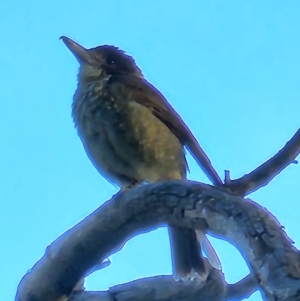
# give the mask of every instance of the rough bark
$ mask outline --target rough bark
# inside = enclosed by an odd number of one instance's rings
[[[141,187],[116,195],[74,227],[66,232],[48,247],[45,254],[24,277],[19,286],[16,301],[54,301],[67,299],[80,301],[113,300],[226,300],[243,296],[242,288],[247,295],[254,290],[257,282],[265,300],[300,300],[300,261],[299,253],[275,217],[264,208],[249,199],[232,195],[221,189],[199,183],[187,181],[166,181]],[[74,292],[75,285],[96,266],[108,256],[122,248],[126,241],[139,233],[152,230],[167,223],[203,230],[235,245],[240,251],[253,274],[242,282],[232,286],[225,283],[222,273],[211,268],[209,278],[205,283],[193,282],[174,282],[172,278],[165,276],[142,279],[115,287],[106,292]]]

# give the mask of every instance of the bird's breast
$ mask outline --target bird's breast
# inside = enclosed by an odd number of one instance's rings
[[[127,116],[126,101],[121,102],[119,98],[112,95],[105,85],[100,83],[94,84],[87,87],[82,87],[79,85],[74,97],[73,108],[72,113],[74,122],[78,130],[79,134],[87,135],[89,136],[100,135],[107,128],[116,130],[122,126],[124,120]]]
[[[113,90],[108,90],[104,87],[102,88],[92,89],[94,90],[77,90],[74,98],[73,109],[73,117],[80,137],[87,153],[93,163],[102,174],[110,174],[110,178],[116,177],[116,175],[125,175],[130,178],[146,181],[153,181],[158,179],[171,178],[179,178],[185,175],[186,165],[183,148],[180,142],[177,138],[163,122],[153,115],[150,109],[136,102],[125,89],[119,89],[116,95]]]

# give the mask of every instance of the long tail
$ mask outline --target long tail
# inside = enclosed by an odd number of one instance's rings
[[[197,141],[195,137],[190,132],[189,139],[186,143],[186,146],[198,164],[212,183],[216,186],[222,186],[223,183],[221,179],[216,171],[212,165],[208,157]]]
[[[195,230],[186,228],[177,227],[171,226],[173,227],[169,227],[169,234],[171,246],[172,263],[173,267],[173,273],[175,280],[184,280],[188,279],[192,280],[196,278],[200,278],[200,280],[205,281],[208,275],[208,272],[203,258],[201,254],[201,249],[197,237]]]

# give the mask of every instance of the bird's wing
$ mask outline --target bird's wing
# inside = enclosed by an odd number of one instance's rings
[[[155,116],[165,123],[182,144],[185,145],[196,161],[200,166],[212,183],[217,186],[222,186],[222,181],[213,167],[209,159],[190,130],[181,118],[164,97],[157,89],[144,79],[134,76],[121,76],[117,78],[118,82],[127,87],[131,94],[130,98],[142,105],[147,107],[152,111]]]

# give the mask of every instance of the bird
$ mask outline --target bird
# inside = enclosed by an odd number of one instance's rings
[[[134,59],[124,51],[113,45],[103,45],[88,49],[66,36],[62,36],[61,39],[75,57],[79,63],[78,82],[72,105],[72,115],[77,131],[87,155],[94,166],[102,176],[115,185],[119,186],[122,192],[140,185],[165,180],[187,179],[188,166],[186,158],[185,148],[188,150],[213,184],[220,187],[223,183],[205,153],[188,127],[160,91],[147,81]],[[220,269],[220,263],[216,254],[205,235],[202,231],[170,225],[168,229],[170,241],[173,273],[175,280],[198,279],[206,280],[208,274],[207,267],[201,253],[201,248],[206,250],[209,262],[216,268]]]

